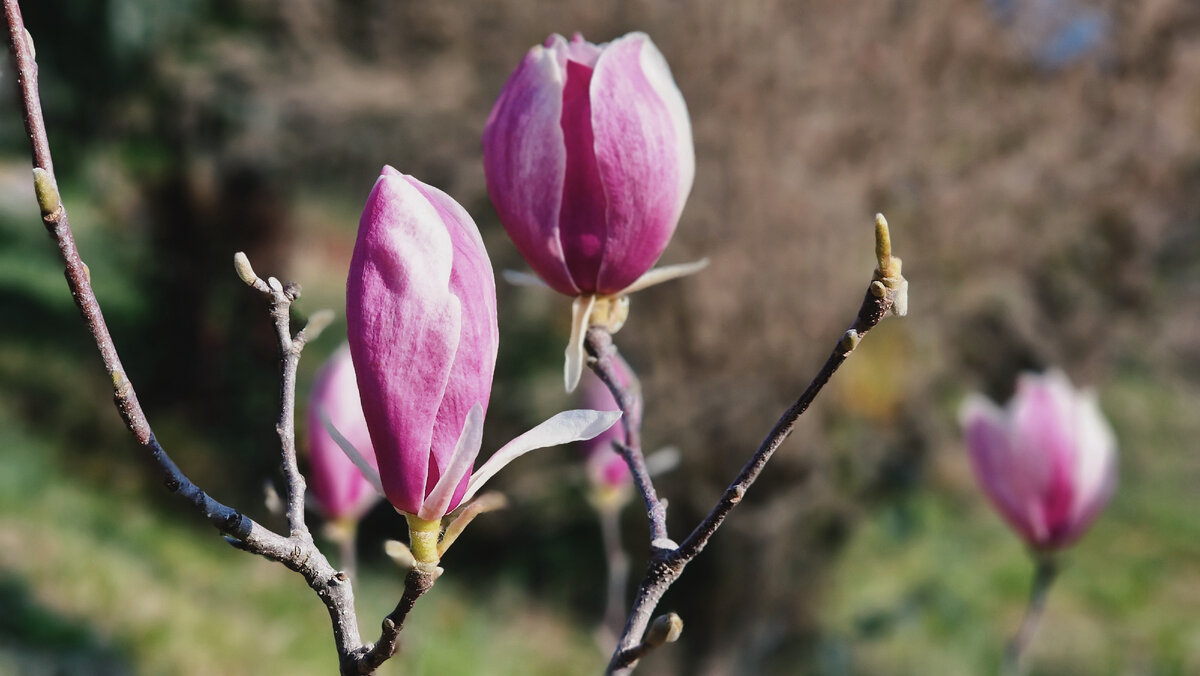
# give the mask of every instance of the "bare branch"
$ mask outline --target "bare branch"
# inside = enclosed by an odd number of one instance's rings
[[[418,599],[430,590],[440,573],[440,569],[434,564],[416,562],[406,575],[404,594],[392,612],[383,620],[380,638],[372,645],[363,648],[356,657],[359,666],[357,674],[369,674],[394,655],[398,647],[398,639],[406,618]]]
[[[907,283],[900,274],[900,260],[892,255],[887,223],[881,216],[876,216],[876,248],[879,264],[852,326],[843,334],[817,374],[794,404],[785,411],[735,479],[727,488],[711,511],[680,545],[672,550],[653,549],[647,572],[640,585],[618,646],[608,667],[609,674],[628,674],[635,668],[640,657],[645,654],[643,637],[655,609],[668,588],[677,580],[688,563],[700,553],[731,511],[743,498],[775,452],[792,432],[798,419],[808,408],[832,376],[858,345],[867,332],[888,314],[902,315],[907,303]]]
[[[650,536],[652,547],[660,547],[669,540],[666,523],[666,505],[658,496],[646,467],[640,444],[640,416],[630,414],[637,408],[634,398],[640,398],[640,386],[635,372],[619,354],[608,329],[600,326],[593,326],[586,331],[585,347],[590,358],[589,365],[610,391],[623,414],[621,418],[625,443],[616,445],[617,449],[625,459],[631,471],[636,487],[643,498],[650,522]],[[615,360],[620,360],[620,365],[631,382],[627,387],[617,375]]]
[[[287,484],[287,514],[290,532],[288,538],[266,528],[236,510],[217,501],[192,482],[170,458],[153,433],[130,380],[123,367],[91,285],[89,271],[80,256],[58,191],[38,91],[37,70],[31,36],[26,30],[17,0],[3,0],[10,49],[15,62],[23,121],[31,144],[35,188],[44,225],[57,245],[65,268],[68,285],[112,382],[114,402],[127,428],[160,472],[167,489],[188,501],[236,548],[273,560],[302,575],[327,608],[332,625],[342,675],[368,674],[395,652],[395,636],[408,610],[433,581],[420,576],[409,586],[392,617],[391,649],[362,647],[354,607],[353,589],[347,575],[334,569],[316,546],[303,518],[305,483],[297,467],[294,428],[294,411],[296,370],[302,346],[328,323],[328,317],[315,314],[309,327],[293,337],[290,332],[290,305],[299,295],[299,287],[270,278],[264,282],[255,273],[243,253],[235,257],[235,268],[244,282],[271,298],[271,311],[281,350],[281,409],[277,425],[283,456],[282,470]]]

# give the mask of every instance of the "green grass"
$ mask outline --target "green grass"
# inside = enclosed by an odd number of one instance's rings
[[[52,449],[24,434],[11,418],[0,417],[0,555],[0,593],[4,600],[0,623],[0,673],[82,673],[215,674],[260,673],[331,674],[336,664],[326,612],[301,578],[280,566],[230,548],[208,529],[159,514],[139,496],[120,496],[80,482],[54,463]],[[454,581],[452,559],[446,576],[416,608],[403,635],[402,655],[380,672],[396,674],[594,674],[604,661],[585,632],[506,585],[473,596]],[[367,568],[356,588],[364,635],[372,635],[401,592],[401,573],[396,569]]]

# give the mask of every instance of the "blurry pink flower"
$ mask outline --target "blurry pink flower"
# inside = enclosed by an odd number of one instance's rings
[[[483,137],[484,165],[489,194],[507,231],[525,260],[550,287],[566,295],[618,294],[634,283],[662,254],[676,226],[694,178],[694,156],[690,123],[685,103],[660,52],[645,33],[631,33],[606,44],[593,45],[577,34],[569,42],[557,33],[531,49],[505,85],[487,121]]]
[[[625,460],[613,447],[613,441],[624,442],[623,425],[615,425],[596,437],[583,443],[587,473],[592,484],[601,488],[619,489],[631,483],[631,473]],[[606,411],[619,411],[619,406],[608,388],[601,379],[593,374],[585,377],[582,390],[584,406],[591,409]],[[621,385],[628,388],[632,381],[621,359],[613,359],[614,370]],[[641,396],[634,392],[632,408],[629,413],[630,424],[640,426],[642,403]]]
[[[309,449],[309,482],[312,494],[324,518],[330,521],[348,520],[355,521],[379,498],[367,478],[343,452],[322,423],[322,416],[330,421],[372,467],[378,468],[360,402],[357,384],[348,347],[342,345],[318,371],[311,393],[307,413]]]
[[[435,522],[470,497],[500,468],[529,450],[589,438],[609,427],[620,415],[590,411],[570,411],[559,414],[501,448],[473,476],[472,467],[481,445],[484,416],[489,399],[498,344],[495,286],[491,265],[476,225],[464,209],[444,193],[386,166],[369,196],[362,215],[347,284],[347,319],[349,342],[366,419],[378,461],[380,489],[398,510]]]
[[[1093,392],[1077,392],[1061,372],[1052,371],[1042,375],[1026,374],[1019,378],[1015,396],[1003,410],[982,396],[973,395],[965,401],[960,414],[972,466],[984,491],[1011,526],[1036,550],[1051,550],[1064,547],[1080,536],[1106,505],[1114,492],[1117,477],[1115,436],[1099,408]]]

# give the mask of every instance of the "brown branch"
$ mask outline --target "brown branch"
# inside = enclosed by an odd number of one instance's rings
[[[56,182],[38,90],[37,70],[31,36],[26,30],[17,0],[3,0],[9,43],[16,70],[23,121],[31,144],[35,187],[44,225],[58,246],[69,288],[112,382],[114,402],[127,428],[160,472],[168,490],[183,497],[235,547],[273,560],[302,575],[328,609],[339,658],[339,671],[346,676],[370,673],[395,652],[395,634],[388,650],[362,645],[354,608],[353,588],[347,576],[333,568],[316,546],[303,518],[305,483],[297,465],[294,428],[295,381],[298,362],[303,346],[329,322],[330,314],[314,314],[307,327],[292,337],[290,326],[290,306],[299,294],[299,286],[257,279],[243,254],[234,259],[241,279],[271,298],[271,313],[279,339],[281,354],[281,407],[277,430],[281,441],[282,469],[287,485],[288,538],[273,532],[236,510],[217,501],[191,481],[170,458],[153,433],[131,381],[123,367],[90,282],[88,269],[81,259]],[[407,611],[426,589],[409,586],[391,621],[397,634]]]
[[[666,522],[666,504],[658,497],[646,466],[640,443],[640,416],[631,414],[637,407],[635,398],[640,397],[640,386],[635,372],[619,354],[608,329],[600,326],[593,326],[586,331],[585,348],[590,358],[589,365],[610,391],[623,414],[621,420],[625,443],[614,445],[629,466],[636,487],[643,498],[650,523],[651,549],[674,549],[675,545],[668,538]],[[614,364],[614,360],[620,360],[626,376],[631,382],[628,386],[622,383]]]
[[[392,612],[383,619],[380,638],[371,646],[365,647],[355,656],[358,662],[358,674],[370,674],[377,668],[396,653],[398,646],[398,639],[406,618],[418,599],[431,589],[441,570],[434,565],[416,562],[405,577],[405,590],[400,600]]]
[[[712,510],[678,547],[669,550],[659,549],[652,550],[650,563],[638,590],[619,643],[607,669],[609,674],[628,674],[635,668],[639,659],[657,645],[642,639],[655,609],[669,587],[679,578],[687,564],[699,554],[761,473],[774,453],[792,432],[799,417],[805,412],[828,381],[859,343],[864,335],[890,312],[899,314],[906,305],[907,284],[900,275],[900,260],[891,256],[886,221],[877,215],[877,250],[879,254],[879,266],[865,296],[853,325],[844,333],[818,373],[794,404],[785,411],[735,479],[725,491]]]

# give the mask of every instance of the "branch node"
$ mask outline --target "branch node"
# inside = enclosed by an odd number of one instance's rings
[[[842,352],[847,354],[853,351],[858,345],[861,340],[861,337],[857,330],[851,328],[844,333],[839,343],[839,348]]]
[[[34,167],[33,172],[36,196],[43,219],[47,224],[56,222],[60,219],[62,210],[60,194],[54,176],[48,171],[40,167]]]
[[[258,288],[263,282],[255,273],[248,258],[244,252],[239,251],[234,254],[234,267],[237,274],[244,283],[254,288]]]
[[[668,552],[673,552],[678,549],[678,544],[673,540],[669,538],[659,538],[651,541],[651,548],[657,550],[662,550]]]
[[[664,644],[676,642],[681,634],[683,627],[683,622],[680,616],[674,612],[670,612],[655,619],[649,629],[643,642],[644,645],[651,649],[659,647]]]

